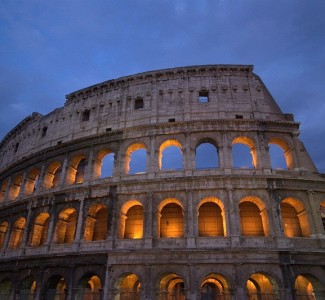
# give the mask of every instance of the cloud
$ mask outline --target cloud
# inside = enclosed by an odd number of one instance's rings
[[[254,64],[256,73],[262,78],[276,100],[284,111],[294,113],[298,121],[302,121],[302,136],[306,142],[311,142],[307,149],[313,149],[312,156],[325,170],[325,162],[320,158],[325,149],[321,145],[315,144],[315,135],[319,140],[318,129],[325,126],[324,98],[325,36],[325,0],[308,1],[267,1],[249,0],[245,1],[197,0],[168,0],[156,1],[136,0],[108,1],[100,0],[93,2],[84,0],[54,1],[4,1],[0,6],[0,99],[2,107],[0,114],[0,137],[4,135],[25,117],[36,110],[44,114],[64,104],[64,95],[84,87],[109,79],[155,69],[186,65],[207,64]]]

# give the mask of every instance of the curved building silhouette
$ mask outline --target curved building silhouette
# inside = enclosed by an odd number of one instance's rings
[[[73,300],[183,300],[300,299],[325,299],[325,176],[319,173],[299,138],[299,125],[290,114],[283,113],[251,65],[203,65],[159,70],[124,77],[97,84],[67,95],[65,105],[45,115],[34,113],[21,122],[5,136],[0,145],[0,299]]]

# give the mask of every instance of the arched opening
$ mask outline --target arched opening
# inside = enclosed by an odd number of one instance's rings
[[[168,140],[164,142],[160,145],[159,152],[159,169],[162,170],[181,170],[183,167],[183,159],[182,146],[179,141],[175,140]]]
[[[325,201],[323,201],[322,203],[321,201],[320,208],[320,213],[323,226],[324,230],[324,234],[325,232]]]
[[[296,199],[292,198],[286,198],[281,202],[280,206],[281,212],[282,222],[284,233],[286,237],[310,237],[310,229],[308,220],[308,216],[304,207],[303,203]]]
[[[8,179],[6,179],[1,182],[0,195],[0,201],[3,201],[5,197],[8,185]]]
[[[114,299],[117,300],[140,300],[140,294],[141,284],[139,279],[138,276],[132,273],[133,274],[125,274],[118,279],[115,284],[115,288],[117,292]]]
[[[147,150],[146,146],[142,143],[135,143],[128,147],[125,157],[125,173],[128,174],[136,174],[143,173],[147,171]]]
[[[195,157],[196,169],[203,169],[218,168],[219,166],[218,148],[212,143],[208,142],[201,142],[196,148],[195,153]]]
[[[162,238],[180,238],[184,236],[184,223],[183,208],[175,198],[176,201],[171,200],[166,202],[170,202],[164,205],[159,212],[158,216],[159,218],[159,236]]]
[[[101,204],[96,204],[92,206],[91,206],[88,211],[88,215],[86,219],[84,236],[84,240],[87,241],[94,241],[105,240],[107,235],[108,225],[108,210],[106,206]]]
[[[124,238],[127,239],[138,239],[143,237],[143,209],[142,205],[135,205],[131,207],[130,207],[127,212],[126,214],[125,225]]]
[[[252,300],[261,300],[259,299],[275,300],[279,299],[278,296],[278,290],[279,290],[277,285],[273,278],[271,276],[260,273],[256,273],[251,275],[247,281],[246,286],[247,295],[247,299]]]
[[[21,283],[19,287],[19,300],[30,300],[34,299],[36,288],[36,281],[34,281],[32,277],[26,277]]]
[[[181,277],[174,273],[175,274],[167,274],[160,280],[159,284],[158,299],[161,300],[185,300],[186,298],[185,286],[184,281]]]
[[[202,237],[225,236],[224,227],[224,221],[223,204],[220,208],[219,204],[222,204],[220,200],[212,198],[205,198],[201,203],[199,207],[198,214],[198,236]]]
[[[33,168],[33,169],[29,171],[25,181],[24,194],[27,195],[31,195],[36,189],[37,188],[39,179],[40,171],[38,168]]]
[[[47,213],[40,213],[35,219],[30,238],[30,245],[33,247],[40,246],[44,245],[47,236],[49,221],[49,214]]]
[[[76,210],[73,208],[70,208],[63,210],[59,215],[56,225],[54,240],[55,242],[59,244],[66,243],[71,243],[74,241],[76,228],[77,217]]]
[[[76,293],[76,300],[100,300],[101,298],[101,291],[102,287],[100,278],[96,275],[92,274],[89,274],[85,276],[79,281],[78,287]]]
[[[102,150],[98,153],[94,162],[94,177],[95,179],[100,178],[105,178],[113,176],[114,164],[114,153],[110,151],[112,150],[107,149],[103,149],[105,150]]]
[[[16,249],[20,247],[22,241],[23,235],[25,229],[26,219],[22,217],[15,222],[12,229],[10,238],[9,247],[11,249]]]
[[[272,169],[288,169],[287,167],[286,160],[285,158],[283,149],[278,145],[276,144],[269,144],[269,151],[271,166]]]
[[[13,180],[10,186],[9,192],[8,196],[9,200],[13,200],[17,198],[19,194],[22,182],[22,175],[16,175]]]
[[[297,300],[310,300],[323,299],[323,295],[325,294],[325,287],[321,284],[319,280],[313,276],[309,274],[302,274],[298,275],[295,281],[295,291],[296,291],[295,295]]]
[[[233,167],[236,168],[250,169],[257,168],[257,152],[253,140],[247,137],[236,137],[232,142],[232,149]]]
[[[141,203],[137,200],[130,200],[125,203],[121,208],[119,223],[119,238],[124,239],[138,239],[143,237],[143,232],[144,216],[143,207]]]
[[[243,236],[262,236],[266,235],[264,231],[263,221],[262,218],[260,209],[257,204],[254,203],[244,198],[240,203],[239,206],[240,215],[241,227],[241,232]]]
[[[230,292],[228,283],[226,279],[222,276],[218,274],[212,273],[205,277],[201,283],[200,287],[201,291],[201,295],[200,300],[230,300]]]
[[[10,295],[12,286],[12,282],[8,279],[3,279],[0,283],[0,299],[3,300],[8,300],[10,299]]]
[[[0,225],[0,248],[1,250],[4,246],[6,236],[8,229],[8,222],[2,222]]]
[[[285,162],[285,164],[284,168],[287,169],[293,169],[294,167],[294,163],[293,152],[288,143],[284,140],[280,138],[273,138],[269,140],[269,145],[276,145],[282,149],[283,150],[279,152],[284,156]],[[272,157],[272,153],[270,151],[270,156],[272,168],[274,167],[272,166],[276,166],[280,163],[276,161],[276,156],[274,157]],[[282,165],[284,164],[283,160],[281,164]]]
[[[62,170],[61,166],[61,162],[57,161],[53,161],[48,167],[45,172],[44,179],[44,184],[45,188],[49,189],[51,188],[55,188],[59,186]]]
[[[77,156],[72,157],[67,168],[66,181],[68,185],[80,183],[83,183],[85,178],[85,172],[87,161],[85,155],[81,154],[75,155]]]
[[[51,277],[48,281],[46,286],[45,299],[48,300],[66,300],[66,297],[67,285],[64,278],[60,275],[56,275],[56,276]]]

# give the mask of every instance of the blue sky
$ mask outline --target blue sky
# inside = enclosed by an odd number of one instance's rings
[[[173,0],[63,0],[50,1],[38,0],[1,0],[0,5],[0,139],[24,118],[35,111],[45,114],[64,105],[65,95],[77,90],[109,79],[150,70],[180,66],[203,64],[253,64],[255,73],[261,77],[284,112],[294,113],[296,121],[301,122],[301,137],[318,168],[325,172],[325,42],[325,0]]]

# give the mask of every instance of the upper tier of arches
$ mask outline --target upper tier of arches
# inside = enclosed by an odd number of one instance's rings
[[[118,147],[116,143],[86,148],[47,159],[15,172],[10,176],[4,177],[0,182],[0,202],[9,201],[33,195],[35,191],[44,192],[58,187],[74,185],[114,176],[121,176],[156,172],[170,171],[215,169],[224,171],[233,169],[256,170],[264,170],[279,169],[290,170],[299,169],[300,159],[296,152],[292,141],[284,137],[276,137],[271,136],[262,143],[257,137],[251,134],[242,135],[232,134],[227,137],[217,134],[204,137],[195,135],[190,139],[180,135],[169,138],[162,136],[154,139],[146,137],[141,141],[126,140]],[[268,150],[272,145],[278,148],[275,154]]]

